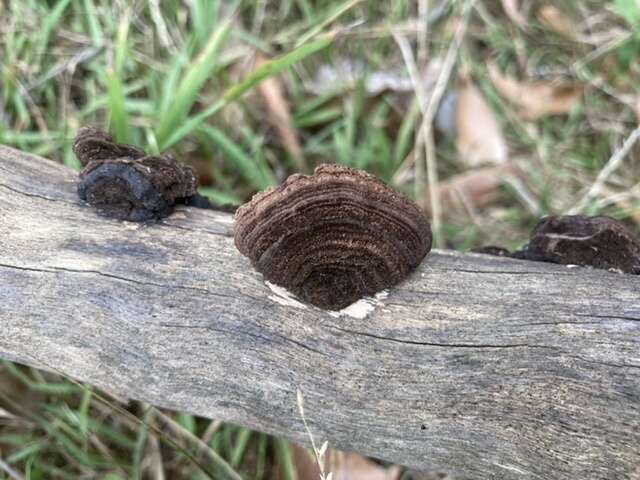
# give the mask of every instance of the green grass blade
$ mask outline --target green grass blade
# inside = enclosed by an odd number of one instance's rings
[[[107,87],[109,99],[110,115],[110,122],[116,141],[123,143],[129,143],[131,138],[124,88],[123,76],[124,66],[127,54],[127,42],[129,29],[130,19],[128,15],[123,15],[120,21],[117,34],[114,56],[114,63],[112,68],[107,74]]]
[[[333,41],[333,36],[329,36],[302,46],[288,53],[264,63],[247,77],[243,82],[228,89],[223,96],[223,98],[202,112],[190,118],[180,126],[176,128],[170,136],[164,137],[164,141],[159,140],[162,149],[168,149],[196,129],[204,120],[218,112],[228,103],[235,101],[248,91],[264,80],[289,68],[297,62],[329,46]]]
[[[345,129],[338,129],[333,134],[333,142],[336,155],[338,163],[349,166],[353,164],[352,151],[351,146],[348,141]]]
[[[175,94],[177,90],[181,72],[187,62],[188,58],[185,51],[183,51],[175,58],[165,79],[162,86],[162,94],[159,106],[159,110],[158,114],[162,117],[165,117],[171,105],[175,98]]]
[[[343,108],[336,106],[330,106],[325,108],[315,110],[305,115],[294,118],[294,126],[300,128],[305,128],[320,125],[324,125],[340,118],[343,116]]]
[[[147,427],[146,427],[153,418],[153,409],[150,408],[145,411],[143,418],[143,423],[138,430],[134,450],[133,448],[132,470],[132,478],[137,479],[142,478],[141,474],[142,470],[142,463],[149,433]]]
[[[116,72],[111,72],[107,74],[107,86],[109,97],[109,104],[110,122],[116,141],[122,143],[129,143],[129,129],[128,116],[125,105],[125,96],[123,86],[121,80]]]
[[[177,412],[177,422],[186,430],[193,434],[197,433],[196,432],[196,425],[195,418],[191,415],[187,413],[183,412]]]
[[[70,3],[70,0],[60,0],[50,12],[44,20],[44,23],[38,33],[39,37],[38,49],[36,50],[39,59],[46,53],[49,42],[49,39],[54,29],[59,22],[64,12]]]
[[[226,104],[223,100],[219,100],[205,110],[187,120],[173,131],[169,137],[159,144],[161,150],[167,149],[173,146],[200,126],[205,119],[213,115],[222,109]]]
[[[98,20],[98,14],[94,4],[93,0],[83,0],[84,12],[91,36],[94,45],[102,45],[104,42],[104,35],[102,29]]]
[[[414,101],[411,106],[407,115],[405,115],[400,127],[394,147],[393,160],[394,169],[398,169],[412,148],[413,133],[420,113],[420,109],[417,101]]]
[[[246,450],[247,445],[252,434],[252,431],[241,427],[235,440],[235,444],[232,452],[230,462],[231,466],[235,468],[239,466],[242,459]]]
[[[298,39],[295,46],[302,45],[317,35],[329,25],[360,2],[363,0],[352,0],[339,5],[321,22],[316,25],[309,31]],[[316,23],[315,21],[311,23]]]
[[[285,439],[276,438],[274,441],[276,455],[284,480],[297,480],[297,477],[293,461],[291,449],[289,443]]]
[[[256,463],[255,476],[255,480],[261,480],[264,478],[265,468],[267,457],[268,435],[260,432],[258,443],[256,457],[257,455]]]
[[[235,143],[221,131],[211,126],[206,125],[201,127],[201,130],[211,142],[225,154],[225,158],[231,162],[236,169],[255,189],[260,190],[264,189],[277,183],[276,179],[269,170],[260,168],[257,162],[250,157]]]
[[[82,433],[86,436],[88,432],[89,419],[91,402],[93,393],[92,388],[88,387],[83,391],[82,398],[77,414],[78,421],[78,425]]]
[[[239,84],[228,89],[225,93],[223,98],[227,102],[235,101],[248,91],[266,79],[287,69],[308,56],[326,48],[333,43],[334,36],[328,36],[323,38],[301,46],[288,53],[265,62],[257,69],[247,76],[245,80]]]
[[[211,201],[217,205],[221,206],[228,205],[240,205],[242,202],[238,197],[231,193],[207,187],[200,187],[198,190],[198,194],[208,197]]]
[[[6,462],[10,464],[16,463],[23,459],[41,451],[47,449],[47,442],[42,440],[35,441],[31,441],[25,436],[25,441],[20,449],[17,450],[7,457],[6,458]]]
[[[309,0],[296,0],[297,5],[303,14],[306,20],[309,24],[315,23],[315,15],[313,9]]]
[[[231,20],[226,20],[211,35],[205,47],[185,73],[179,84],[174,96],[172,105],[162,118],[156,134],[159,143],[163,146],[171,133],[184,121],[196,100],[204,83],[209,79],[218,64],[216,57],[231,29]]]
[[[195,36],[198,46],[203,46],[213,26],[217,23],[218,19],[219,0],[193,0],[190,2],[191,14],[191,21]]]

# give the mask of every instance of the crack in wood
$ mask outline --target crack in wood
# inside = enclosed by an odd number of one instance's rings
[[[14,188],[4,184],[0,183],[0,187],[4,188],[14,193],[25,196],[33,198],[37,198],[52,202],[56,202],[79,206],[83,205],[79,202],[73,202],[65,199],[48,197],[40,194],[32,193],[28,193]]]
[[[370,338],[404,344],[413,345],[427,346],[451,348],[491,349],[516,348],[533,348],[550,349],[558,351],[557,347],[524,343],[512,344],[483,344],[461,343],[444,343],[417,341],[402,339],[373,334],[339,327],[332,325],[324,325],[330,329],[337,330],[342,332]]]
[[[619,320],[636,322],[640,322],[640,318],[623,316],[617,315],[610,315],[588,314],[581,314],[579,313],[575,316],[582,317],[591,318],[612,319]]]
[[[500,275],[531,275],[572,276],[572,274],[564,273],[556,270],[547,272],[539,271],[516,271],[494,270],[483,270],[461,269],[456,268],[450,269],[443,268],[439,270],[444,271],[458,273],[483,274]]]
[[[92,274],[125,282],[145,286],[150,286],[167,289],[179,289],[195,291],[223,298],[228,298],[233,299],[238,298],[234,295],[229,295],[216,292],[200,287],[182,285],[164,284],[137,280],[130,278],[95,270],[81,270],[55,266],[50,266],[51,270],[40,268],[25,267],[0,263],[0,268],[7,268],[44,273],[54,273],[63,272],[83,274]]]
[[[215,332],[220,333],[234,337],[239,335],[242,336],[246,336],[271,343],[275,340],[274,339],[245,330],[240,329],[234,330],[230,330],[218,328],[208,325],[195,325],[172,323],[163,322],[159,324],[159,326],[168,328],[191,329],[202,329]],[[325,356],[327,356],[327,354],[304,343],[274,332],[269,332],[286,343],[290,343],[298,346],[306,350]]]

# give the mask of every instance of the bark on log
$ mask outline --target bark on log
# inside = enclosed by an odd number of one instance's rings
[[[10,360],[54,370],[110,391],[161,406],[221,419],[303,442],[307,440],[296,403],[296,388],[303,390],[307,420],[317,441],[420,469],[448,472],[463,478],[540,479],[640,478],[640,278],[601,271],[448,251],[433,251],[411,277],[379,298],[361,302],[339,315],[301,304],[266,284],[235,249],[231,237],[232,217],[218,212],[181,208],[162,223],[140,225],[103,219],[76,198],[76,174],[56,163],[0,146],[0,355]]]

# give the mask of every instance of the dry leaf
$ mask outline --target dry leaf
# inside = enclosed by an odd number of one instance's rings
[[[283,146],[295,161],[299,171],[303,172],[307,170],[303,152],[299,142],[297,132],[294,128],[288,103],[285,96],[283,87],[279,76],[273,76],[266,79],[258,85],[258,90],[265,102],[268,112],[268,119],[276,130]],[[268,60],[259,52],[256,56],[256,68],[258,68]]]
[[[508,162],[499,166],[483,168],[468,171],[454,176],[439,183],[438,190],[442,211],[448,214],[463,213],[487,206],[498,200],[500,190],[504,177],[508,175],[518,175],[517,166],[512,162]],[[425,195],[423,199],[418,199],[418,203],[426,212],[430,212],[429,196]]]
[[[525,29],[527,21],[525,17],[520,10],[519,5],[519,0],[502,0],[502,5],[503,9],[508,17],[520,28]]]
[[[331,472],[333,480],[399,480],[402,468],[396,466],[384,467],[356,453],[347,453],[328,448],[325,455],[325,473],[328,477]],[[313,455],[305,448],[299,445],[290,443],[293,456],[293,463],[298,480],[316,480],[320,478],[320,470]],[[282,472],[277,471],[272,480],[279,480],[283,478]]]
[[[331,470],[334,480],[400,480],[401,468],[397,466],[384,467],[358,454],[341,452],[333,449],[331,459]]]
[[[583,90],[581,86],[564,82],[528,81],[520,82],[513,78],[503,74],[497,65],[490,63],[488,67],[490,77],[497,91],[506,99],[517,107],[522,117],[531,120],[536,120],[549,115],[560,115],[568,113],[581,98]]]
[[[542,23],[546,24],[549,28],[561,36],[569,40],[576,41],[578,40],[578,28],[574,21],[554,5],[549,4],[540,8],[538,12],[538,17]]]
[[[309,450],[297,444],[291,442],[290,445],[292,456],[292,461],[296,475],[299,480],[313,479],[315,480],[320,479],[320,470],[315,459]],[[275,469],[273,476],[272,474],[271,480],[282,480],[286,478],[281,467]],[[328,465],[325,461],[325,472]]]
[[[456,145],[460,160],[468,166],[473,167],[483,163],[505,163],[508,159],[508,148],[501,128],[494,114],[481,93],[471,80],[467,78],[459,92],[455,110],[456,138]]]

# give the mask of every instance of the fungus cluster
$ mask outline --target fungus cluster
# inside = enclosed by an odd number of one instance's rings
[[[515,256],[529,260],[588,266],[601,269],[612,269],[627,273],[640,274],[640,238],[622,223],[610,217],[602,216],[591,217],[574,215],[572,216],[551,216],[542,219],[532,232],[529,243],[523,251],[516,252]]]
[[[543,218],[532,231],[529,242],[523,249],[512,253],[501,247],[484,247],[472,250],[477,253],[484,253],[533,261],[539,261],[586,266],[601,269],[614,270],[626,273],[640,274],[640,238],[621,222],[610,217],[604,216],[591,217],[579,215],[568,215],[566,216],[551,216]]]
[[[93,127],[82,127],[74,140],[73,151],[84,168],[80,173],[78,191],[79,197],[92,205],[103,215],[123,220],[138,221],[164,217],[170,214],[176,203],[184,203],[202,206],[202,198],[197,196],[197,179],[193,168],[179,164],[170,154],[148,155],[138,147],[115,143],[109,134]]]
[[[365,172],[336,165],[323,165],[316,168],[312,176],[292,175],[281,185],[257,194],[236,211],[234,233],[236,246],[269,281],[286,288],[304,300],[324,309],[336,310],[347,306],[364,296],[368,296],[399,282],[422,261],[431,248],[431,232],[429,224],[420,208],[405,196]]]

